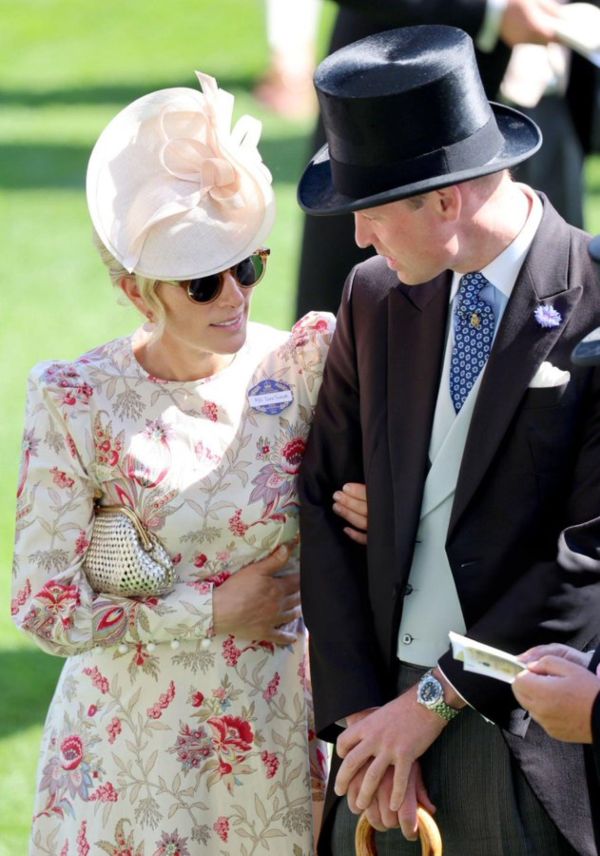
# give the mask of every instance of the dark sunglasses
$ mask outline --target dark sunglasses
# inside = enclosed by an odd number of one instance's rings
[[[216,300],[222,291],[225,273],[230,273],[240,287],[249,288],[255,287],[263,277],[266,270],[267,259],[270,253],[270,249],[262,248],[255,253],[244,259],[232,267],[220,272],[206,276],[180,282],[164,280],[166,282],[186,287],[188,298],[196,303],[206,304]]]

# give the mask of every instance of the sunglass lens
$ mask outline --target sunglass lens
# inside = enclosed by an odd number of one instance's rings
[[[260,254],[255,254],[238,263],[235,269],[235,277],[241,286],[249,287],[255,285],[262,277],[264,273],[265,264]]]
[[[199,303],[209,302],[215,297],[220,287],[220,276],[219,273],[191,280],[188,285],[188,294],[191,299]]]

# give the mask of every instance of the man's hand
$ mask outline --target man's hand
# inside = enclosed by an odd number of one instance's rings
[[[398,812],[403,804],[411,778],[413,762],[423,754],[441,733],[447,723],[435,713],[429,711],[416,701],[416,688],[412,687],[397,698],[348,727],[337,740],[337,753],[344,759],[335,781],[335,792],[339,795],[346,794],[354,777],[366,766],[359,790],[350,808],[356,813],[370,806],[382,780],[389,768],[394,768],[389,807],[392,812]],[[416,788],[416,780],[412,782]]]
[[[548,644],[535,646],[518,655],[518,659],[525,663],[531,663],[538,660],[546,656],[559,657],[581,666],[587,668],[590,662],[594,652],[592,651],[583,652],[576,649],[560,643],[552,643]]]
[[[592,743],[591,712],[595,699],[600,691],[600,679],[581,665],[574,663],[562,656],[543,656],[540,660],[528,663],[528,669],[520,673],[513,682],[512,689],[518,701],[544,729],[551,737],[569,742]]]
[[[296,641],[297,633],[285,625],[292,625],[301,616],[299,582],[299,574],[295,572],[281,576],[296,543],[281,546],[273,553],[264,559],[246,566],[233,575],[213,591],[213,619],[215,632],[221,634],[234,634],[244,639],[269,641],[275,644],[286,645]]]
[[[551,0],[508,0],[500,28],[500,38],[510,47],[520,43],[547,44],[555,38],[555,24],[561,13],[561,4]]]
[[[391,812],[390,803],[394,771],[392,767],[388,768],[383,777],[374,800],[366,810],[366,815],[370,823],[375,829],[384,832],[392,828],[400,827],[404,836],[408,840],[415,840],[418,836],[417,808],[421,804],[431,815],[437,810],[429,798],[423,779],[419,762],[415,761],[412,766],[408,781],[406,795],[399,812]]]

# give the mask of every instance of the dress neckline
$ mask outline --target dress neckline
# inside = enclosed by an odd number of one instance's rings
[[[148,381],[160,386],[181,387],[190,387],[195,388],[214,381],[225,376],[234,371],[238,365],[242,364],[241,355],[247,350],[248,344],[248,338],[250,334],[250,324],[249,324],[246,340],[240,349],[234,356],[230,363],[222,369],[214,373],[201,378],[186,381],[180,380],[171,380],[158,377],[151,374],[144,368],[137,358],[135,353],[134,346],[137,338],[143,328],[138,328],[126,338],[128,355],[132,364],[139,375]]]

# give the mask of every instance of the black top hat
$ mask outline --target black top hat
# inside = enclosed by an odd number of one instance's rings
[[[315,74],[315,83],[328,143],[313,157],[300,182],[298,193],[299,205],[309,214],[330,215],[372,207],[498,171],[517,164],[534,154],[541,145],[541,134],[534,122],[514,109],[487,101],[480,79],[471,38],[459,28],[429,25],[391,30],[364,38],[333,53],[319,65]]]

